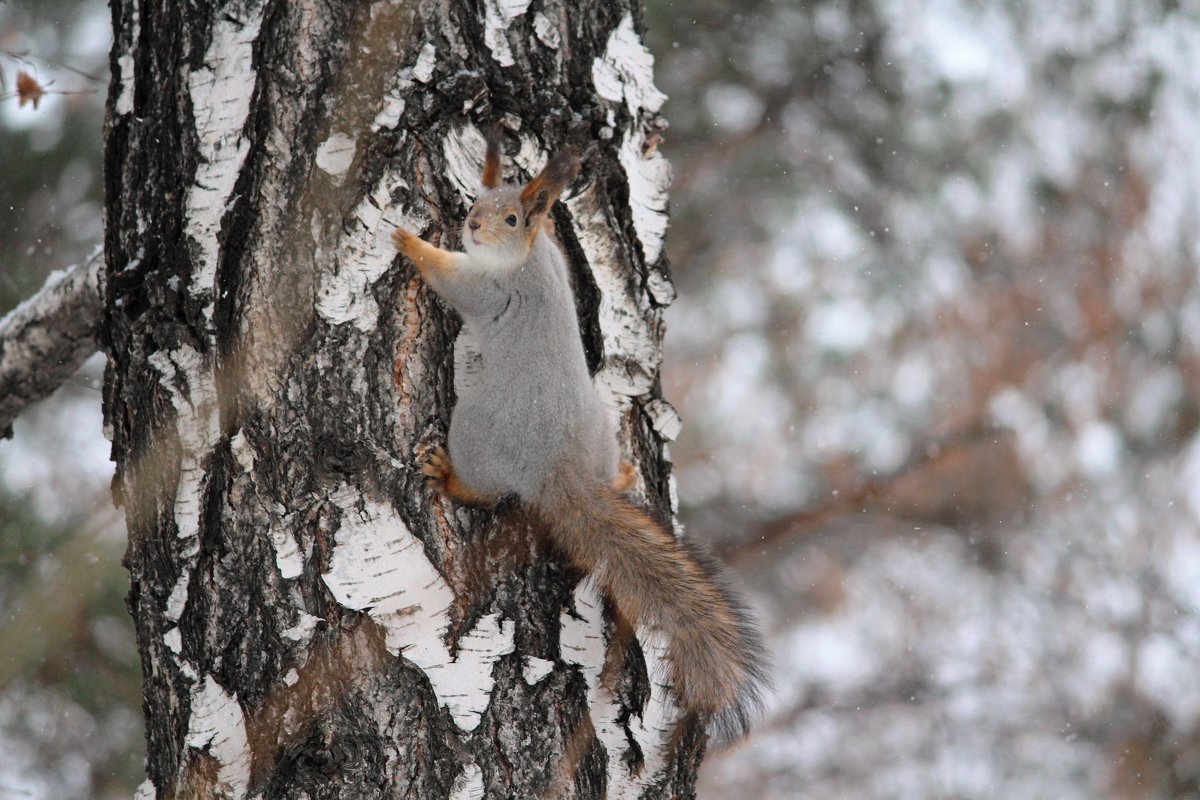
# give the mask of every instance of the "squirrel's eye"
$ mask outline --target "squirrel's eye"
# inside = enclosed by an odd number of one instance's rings
[[[509,215],[504,221],[510,226],[515,226],[517,222],[516,215]]]

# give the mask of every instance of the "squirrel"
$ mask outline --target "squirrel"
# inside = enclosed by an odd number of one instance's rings
[[[755,623],[720,565],[690,540],[677,538],[670,529],[624,495],[634,481],[633,465],[619,459],[617,437],[588,370],[564,255],[549,231],[548,211],[579,171],[581,160],[571,149],[555,153],[537,176],[523,186],[501,185],[500,133],[497,127],[488,134],[481,193],[468,213],[462,237],[465,252],[451,252],[428,243],[401,227],[391,234],[396,248],[413,262],[430,288],[457,310],[477,343],[480,359],[472,385],[462,388],[452,413],[446,449],[436,448],[423,459],[422,470],[432,488],[457,503],[486,508],[514,495],[546,521],[551,540],[580,571],[591,574],[625,620],[659,629],[666,635],[669,680],[685,718],[703,725],[718,742],[742,738],[759,709],[765,681],[765,648]]]

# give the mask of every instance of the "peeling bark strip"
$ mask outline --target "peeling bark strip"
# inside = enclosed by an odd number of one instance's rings
[[[668,742],[675,718],[652,630],[640,632],[641,645],[613,626],[601,597],[543,543],[536,520],[517,512],[495,516],[444,504],[425,489],[415,459],[443,438],[456,380],[469,380],[470,342],[451,314],[394,254],[386,238],[398,223],[458,246],[458,227],[478,188],[485,124],[504,122],[513,169],[532,175],[557,146],[599,144],[574,192],[553,213],[572,267],[588,360],[609,392],[626,453],[639,467],[641,493],[664,514],[672,513],[670,468],[661,444],[678,432],[678,417],[658,393],[662,307],[674,297],[662,253],[669,168],[650,145],[664,97],[652,85],[652,60],[640,40],[636,1],[486,0],[476,5],[378,2],[235,0],[197,8],[112,0],[114,39],[106,151],[105,419],[113,432],[116,498],[128,511],[130,593],[144,675],[149,775],[138,797],[691,798],[703,743],[696,732]]]
[[[95,338],[102,311],[100,280],[103,263],[99,248],[85,263],[51,274],[42,289],[0,319],[0,438],[11,438],[13,420],[28,405],[50,394],[67,380],[97,348]]]

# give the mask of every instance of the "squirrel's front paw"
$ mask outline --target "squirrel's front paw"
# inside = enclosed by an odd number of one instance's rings
[[[398,227],[391,233],[391,239],[395,247],[403,253],[408,254],[413,241],[419,238],[416,235],[403,228]]]

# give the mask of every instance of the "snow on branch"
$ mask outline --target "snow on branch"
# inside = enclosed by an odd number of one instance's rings
[[[83,264],[52,273],[42,288],[0,320],[0,437],[11,438],[13,420],[26,406],[50,394],[75,372],[86,359],[97,350],[94,336],[100,321],[103,306],[100,294],[100,273],[103,266],[102,250],[98,247]]]

